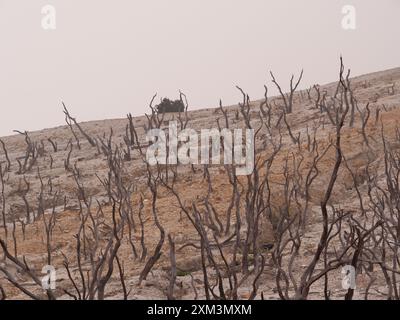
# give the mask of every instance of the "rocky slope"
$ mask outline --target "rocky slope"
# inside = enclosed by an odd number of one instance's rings
[[[8,250],[21,261],[24,256],[31,269],[40,279],[42,270],[51,255],[51,263],[57,271],[56,298],[70,299],[75,289],[66,267],[67,260],[74,280],[82,287],[80,271],[93,272],[93,261],[101,257],[101,249],[96,249],[92,258],[88,252],[82,253],[81,269],[77,260],[77,233],[81,237],[81,226],[86,224],[86,235],[82,236],[81,250],[91,251],[93,242],[104,249],[113,235],[113,208],[106,182],[110,179],[109,156],[103,149],[109,144],[120,151],[123,159],[122,180],[130,186],[130,205],[135,228],[126,228],[118,254],[123,270],[129,299],[165,299],[171,286],[171,243],[175,245],[176,280],[173,287],[173,297],[180,299],[205,298],[203,267],[207,269],[212,284],[220,278],[229,297],[232,270],[225,267],[224,257],[231,263],[237,242],[233,241],[236,220],[235,211],[238,207],[243,220],[237,239],[245,242],[249,223],[245,218],[245,194],[249,186],[245,176],[238,178],[243,193],[234,206],[229,233],[225,227],[233,190],[228,173],[223,165],[212,165],[208,168],[209,176],[202,165],[178,166],[175,187],[184,206],[171,191],[160,183],[155,201],[150,189],[147,168],[137,145],[146,146],[145,134],[149,126],[148,118],[143,116],[132,119],[140,142],[127,145],[126,140],[129,136],[129,119],[119,119],[80,123],[85,133],[97,142],[93,147],[75,125],[65,126],[1,138],[6,149],[0,147],[0,161],[3,177],[1,202],[8,232],[6,237],[4,227],[0,231],[0,238],[7,241]],[[277,263],[272,255],[277,246],[277,234],[279,215],[285,207],[289,215],[297,210],[295,198],[289,203],[285,202],[285,180],[288,176],[302,186],[312,164],[312,159],[317,154],[321,157],[318,162],[318,174],[309,189],[307,200],[307,217],[292,277],[298,280],[314,256],[323,231],[321,205],[335,164],[336,150],[334,144],[336,131],[327,114],[319,109],[320,105],[333,103],[338,82],[318,87],[323,100],[319,99],[315,88],[294,93],[293,113],[282,118],[283,99],[279,96],[257,101],[248,101],[248,106],[224,106],[230,128],[246,128],[244,109],[253,128],[261,128],[256,137],[256,159],[267,161],[280,139],[280,146],[269,169],[269,196],[276,211],[273,216],[259,221],[260,240],[265,264],[263,270],[245,273],[240,270],[237,275],[242,281],[237,291],[239,299],[251,298],[255,278],[258,286],[256,298],[280,299],[276,279]],[[394,154],[399,148],[397,126],[400,119],[400,67],[351,79],[351,87],[357,107],[354,111],[354,125],[348,116],[341,132],[343,160],[329,203],[330,216],[334,209],[350,212],[365,229],[376,221],[368,216],[374,210],[369,196],[372,175],[376,186],[386,187],[385,152],[382,133]],[[353,297],[362,300],[369,285],[369,298],[385,299],[389,295],[384,273],[377,273],[372,285],[370,273],[360,272],[357,277],[357,287]],[[187,113],[188,127],[197,130],[225,126],[225,117],[220,108],[191,111]],[[203,266],[199,233],[182,208],[194,215],[197,204],[203,217],[206,231],[212,243],[211,250],[219,269],[209,261]],[[43,290],[23,269],[10,259],[0,260],[0,266],[9,273],[10,277],[38,296],[45,297]],[[111,299],[124,299],[117,261],[105,291],[105,297]],[[347,291],[342,286],[341,266],[329,272],[329,289],[331,298],[342,299]],[[144,281],[138,280],[161,238],[156,219],[165,232],[159,258]],[[27,298],[0,270],[0,285],[9,299]],[[311,286],[309,298],[324,299],[323,277]],[[166,128],[171,120],[178,120],[179,114],[167,114],[162,120],[161,127]],[[341,247],[339,238],[333,240],[326,254],[331,255]],[[260,111],[260,105],[271,109],[270,128],[266,127],[267,116]],[[205,198],[212,206],[213,215],[209,216],[203,207]],[[50,246],[48,246],[46,230],[53,223]],[[298,207],[304,208],[306,199],[300,195]],[[223,255],[215,244],[217,240],[224,244]],[[260,173],[260,179],[268,174],[266,166]],[[291,251],[287,246],[283,260],[290,256]],[[289,292],[292,298],[296,290],[292,283]],[[317,271],[323,269],[321,258],[316,267]],[[238,262],[244,253],[238,250]],[[395,253],[387,260],[397,259]],[[36,150],[30,156],[31,146]],[[93,229],[98,238],[94,240]],[[148,254],[143,255],[144,246]]]

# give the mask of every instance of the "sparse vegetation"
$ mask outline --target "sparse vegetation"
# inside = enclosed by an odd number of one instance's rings
[[[165,100],[153,108],[154,96],[150,104],[151,114],[135,119],[129,113],[127,119],[101,126],[77,123],[64,105],[67,127],[37,133],[23,132],[0,140],[0,206],[2,226],[0,233],[0,298],[100,300],[109,298],[228,299],[389,299],[400,300],[400,287],[398,254],[400,239],[399,143],[400,97],[397,89],[400,81],[400,69],[353,79],[341,60],[338,83],[325,86],[316,85],[304,91],[296,91],[303,74],[295,81],[291,79],[290,93],[270,98],[266,86],[264,100],[254,101],[238,86],[243,99],[238,106],[227,108],[221,102],[218,110],[189,112],[186,97],[182,92],[178,101]],[[237,176],[234,165],[149,165],[145,156],[146,148],[145,131],[152,128],[160,128],[171,119],[178,120],[179,128],[255,128],[255,168],[249,176]],[[44,265],[53,265],[57,272],[57,289],[42,289],[41,272]],[[356,272],[357,289],[342,287],[341,269],[350,265]],[[274,86],[280,87],[272,73]]]

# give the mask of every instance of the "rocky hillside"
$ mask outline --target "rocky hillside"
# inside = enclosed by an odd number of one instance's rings
[[[400,99],[400,68],[349,79],[343,69],[339,81],[256,101],[238,91],[240,103],[234,106],[158,115],[149,109],[149,116],[79,123],[64,109],[68,125],[1,138],[0,153],[0,216],[0,236],[4,258],[0,259],[0,296],[9,299],[166,299],[293,299],[396,299],[400,298],[398,248],[400,241],[399,141]],[[147,165],[145,156],[148,145],[145,133],[151,128],[167,129],[173,119],[179,126],[199,131],[210,128],[255,128],[255,169],[250,176],[236,176],[234,165]],[[56,281],[54,290],[42,288],[43,266],[54,266]],[[344,287],[342,269],[351,266],[355,269],[355,289]]]

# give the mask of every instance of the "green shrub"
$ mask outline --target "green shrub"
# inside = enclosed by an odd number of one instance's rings
[[[156,109],[158,113],[162,113],[179,112],[183,112],[185,111],[185,107],[182,101],[180,100],[171,101],[170,99],[166,98],[164,98],[160,104],[156,106]]]
[[[191,272],[187,271],[179,270],[178,268],[177,273],[177,277],[184,277],[191,274]]]

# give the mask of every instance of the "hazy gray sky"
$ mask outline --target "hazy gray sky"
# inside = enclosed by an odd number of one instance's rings
[[[279,80],[286,85],[292,72],[297,74],[303,67],[305,72],[302,87],[337,80],[339,54],[343,54],[346,63],[356,75],[400,66],[400,1],[396,0],[278,0],[101,0],[0,0],[0,135],[9,135],[13,129],[32,130],[64,124],[60,101],[64,100],[71,112],[83,121],[108,118],[123,117],[129,112],[139,115],[147,111],[149,101],[153,93],[177,99],[179,88],[186,93],[192,108],[216,107],[220,98],[227,104],[237,103],[241,98],[234,85],[240,85],[255,99],[263,97],[263,84],[271,85],[268,70],[273,70]],[[54,5],[57,15],[57,30],[45,31],[41,25],[43,5]],[[357,30],[344,30],[341,25],[343,7],[346,3],[356,7]]]

